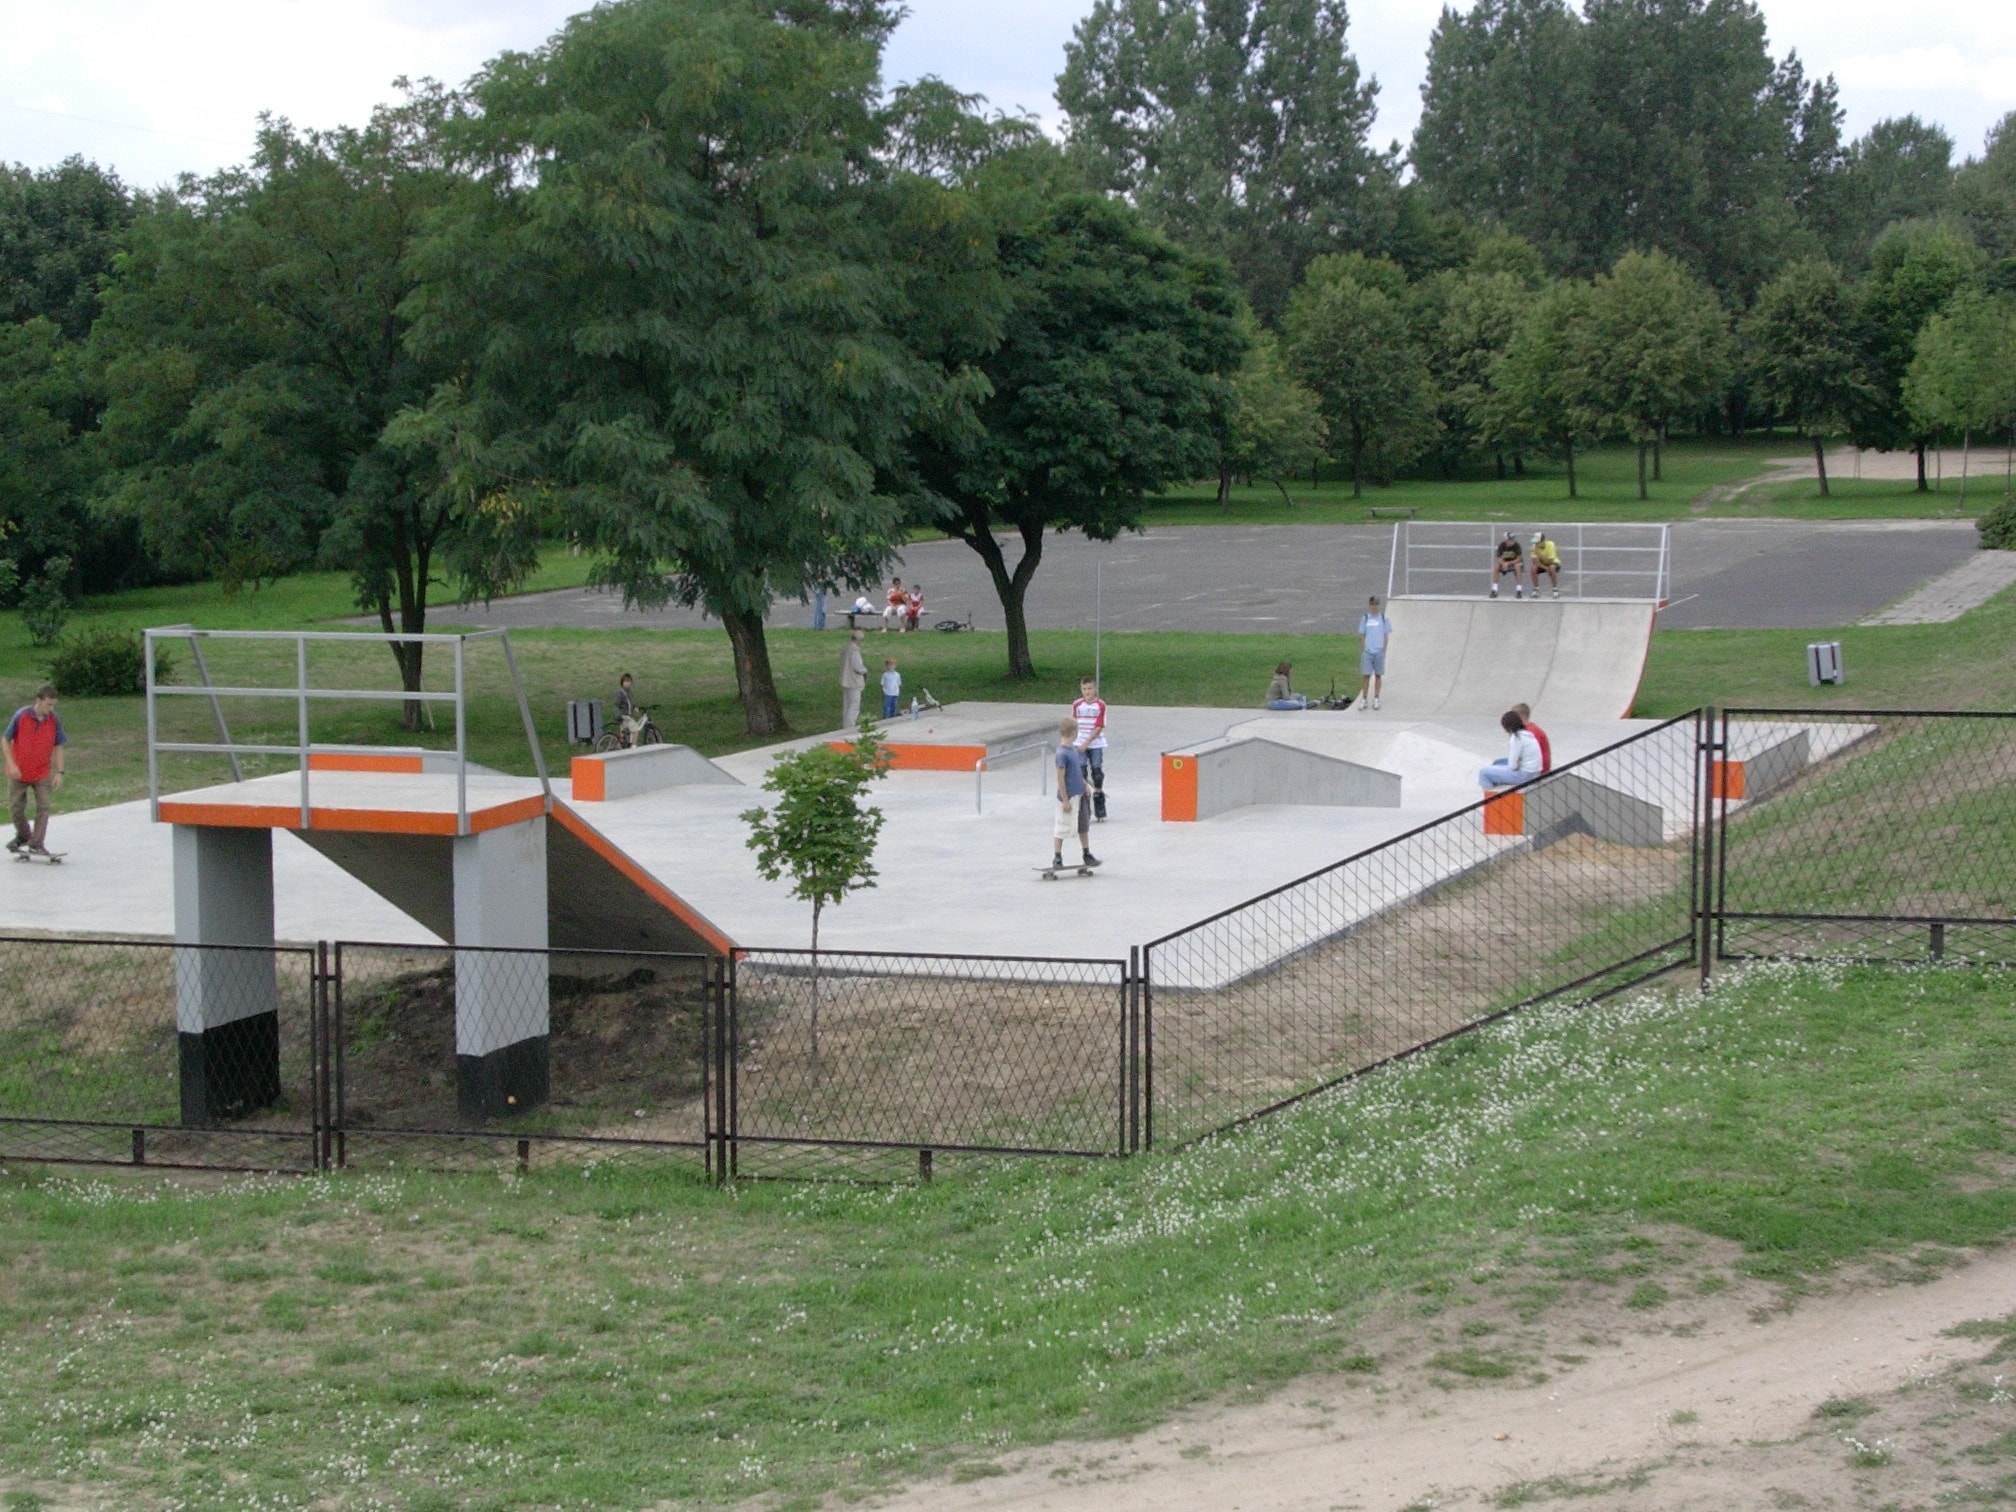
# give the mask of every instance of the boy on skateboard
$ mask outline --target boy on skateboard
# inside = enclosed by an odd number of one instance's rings
[[[1514,533],[1508,530],[1498,544],[1495,551],[1493,572],[1489,595],[1493,600],[1499,596],[1499,580],[1508,575],[1512,578],[1516,598],[1524,598],[1524,549]]]
[[[11,718],[0,741],[8,782],[10,811],[15,833],[6,848],[12,853],[49,857],[45,842],[52,811],[52,794],[63,782],[65,733],[56,713],[57,689],[47,682],[39,688],[32,704],[19,709]],[[31,831],[26,815],[30,793],[36,800],[36,818]]]
[[[1107,705],[1098,697],[1096,680],[1088,676],[1081,678],[1081,697],[1072,704],[1071,714],[1077,730],[1075,743],[1085,756],[1091,793],[1093,819],[1102,822],[1107,819],[1105,795],[1103,789],[1103,759],[1107,746],[1105,731]]]
[[[1064,869],[1063,846],[1075,827],[1082,858],[1080,868],[1091,868],[1101,864],[1089,849],[1090,806],[1087,801],[1086,756],[1076,743],[1078,724],[1074,719],[1064,719],[1058,724],[1059,743],[1056,756],[1056,789],[1057,805],[1053,822],[1053,858],[1049,871]]]

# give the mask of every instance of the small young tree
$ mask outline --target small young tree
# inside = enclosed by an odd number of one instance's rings
[[[775,806],[750,808],[740,816],[751,829],[747,845],[757,853],[758,870],[765,880],[774,881],[789,873],[793,896],[812,903],[811,964],[812,1070],[818,1071],[819,925],[824,906],[841,902],[850,891],[875,885],[874,849],[886,816],[877,808],[861,803],[862,793],[888,771],[891,759],[870,719],[863,719],[850,749],[821,745],[782,758],[773,764],[762,786],[779,797]]]
[[[1282,478],[1308,472],[1322,457],[1327,434],[1318,398],[1290,374],[1276,337],[1263,329],[1254,330],[1245,363],[1231,379],[1231,399],[1225,441],[1220,454],[1218,504],[1229,510],[1231,488],[1236,477],[1270,479],[1292,507]]]
[[[1353,498],[1361,497],[1368,461],[1384,476],[1416,459],[1432,442],[1438,432],[1437,396],[1428,367],[1413,340],[1402,298],[1381,285],[1388,268],[1361,258],[1324,257],[1313,264],[1308,279],[1290,300],[1285,324],[1291,370],[1317,397],[1333,444],[1347,449],[1352,463]]]
[[[1727,367],[1726,316],[1713,292],[1666,253],[1633,251],[1620,257],[1609,274],[1597,277],[1591,297],[1593,341],[1591,369],[1604,412],[1638,444],[1638,498],[1647,500],[1646,461],[1674,415],[1698,408],[1723,386]]]
[[[1591,285],[1570,280],[1551,285],[1532,300],[1503,352],[1490,369],[1490,387],[1481,406],[1483,434],[1496,445],[1517,448],[1535,444],[1558,450],[1566,463],[1569,499],[1577,498],[1576,448],[1601,436],[1605,420],[1594,371]]]

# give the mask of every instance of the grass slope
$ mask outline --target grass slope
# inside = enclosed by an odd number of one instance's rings
[[[787,1507],[924,1473],[985,1474],[1002,1448],[1142,1428],[1184,1403],[1317,1370],[1400,1370],[1366,1351],[1382,1317],[1436,1315],[1491,1297],[1530,1311],[1606,1296],[1652,1312],[1677,1290],[1727,1284],[1686,1242],[1686,1230],[1740,1243],[1743,1269],[1789,1283],[1858,1256],[1996,1241],[2015,1230],[2016,1033],[2006,972],[1951,967],[1919,970],[1757,968],[1702,998],[1680,989],[1593,1007],[1534,1010],[1201,1149],[1117,1165],[984,1167],[928,1187],[752,1186],[717,1192],[677,1169],[563,1168],[516,1179],[382,1176],[191,1185],[16,1170],[0,1178],[0,1475],[110,1489],[121,1506],[199,1509],[622,1507],[726,1503],[761,1494]],[[1425,1369],[1540,1380],[1546,1364],[1466,1329],[1463,1349]]]

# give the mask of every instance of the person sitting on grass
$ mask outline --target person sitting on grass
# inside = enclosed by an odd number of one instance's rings
[[[1270,710],[1299,711],[1308,709],[1308,700],[1306,696],[1294,693],[1291,684],[1292,663],[1283,661],[1278,664],[1266,694],[1265,707]]]
[[[1508,753],[1504,759],[1484,767],[1479,774],[1479,782],[1487,798],[1500,791],[1528,783],[1542,774],[1543,762],[1540,746],[1519,713],[1508,710],[1501,718],[1501,727],[1509,737]]]

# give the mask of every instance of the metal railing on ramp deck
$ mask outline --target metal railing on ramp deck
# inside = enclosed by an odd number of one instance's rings
[[[1495,548],[1508,531],[1520,542],[1530,569],[1532,535],[1544,531],[1559,549],[1559,593],[1565,599],[1664,603],[1671,595],[1670,527],[1663,523],[1573,524],[1550,527],[1538,522],[1474,521],[1470,522],[1404,521],[1395,526],[1389,569],[1387,597],[1477,597],[1489,592]]]

